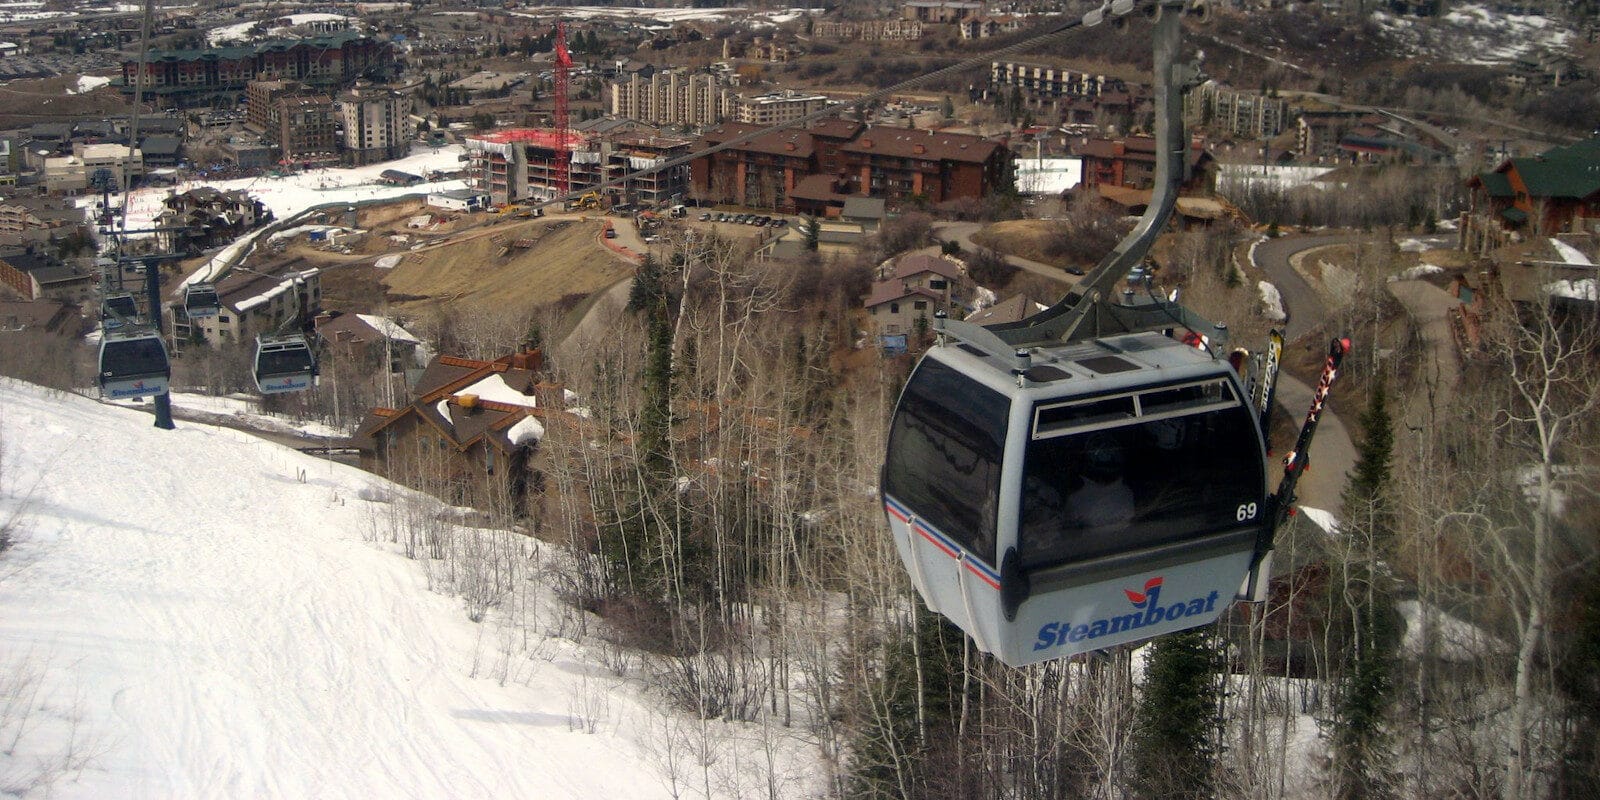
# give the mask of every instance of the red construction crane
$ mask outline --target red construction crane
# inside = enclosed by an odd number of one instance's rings
[[[567,194],[570,190],[570,161],[571,157],[568,94],[570,71],[573,62],[567,47],[564,22],[557,21],[554,48],[555,70],[554,126],[556,133],[555,162],[553,171],[555,188],[558,194]]]

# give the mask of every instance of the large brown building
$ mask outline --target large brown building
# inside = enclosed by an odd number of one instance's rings
[[[344,85],[364,76],[381,77],[391,69],[394,56],[391,44],[354,31],[346,31],[308,39],[271,41],[252,45],[195,50],[150,52],[146,67],[145,93],[161,106],[183,106],[204,104],[213,100],[238,98],[253,80],[289,79],[320,86]],[[139,62],[131,60],[123,62],[123,92],[133,94]]]
[[[328,162],[338,160],[339,146],[335,122],[337,118],[333,100],[325,95],[295,95],[276,99],[270,121],[269,136],[280,147],[280,160],[292,162]]]
[[[866,125],[834,118],[808,128],[774,132],[695,160],[691,166],[691,194],[705,201],[833,215],[849,197],[874,196],[894,204],[915,199],[934,204],[962,197],[978,199],[997,190],[1005,178],[1010,153],[1004,145],[978,136]],[[696,149],[720,144],[759,130],[756,126],[729,123],[711,129],[704,134]]]
[[[1154,188],[1157,151],[1155,138],[1146,136],[1130,136],[1119,139],[1088,138],[1072,147],[1073,154],[1079,156],[1083,161],[1082,186],[1089,187],[1103,185],[1141,189]],[[1189,176],[1182,187],[1186,191],[1209,193],[1214,185],[1214,160],[1199,140],[1194,140],[1188,150]]]

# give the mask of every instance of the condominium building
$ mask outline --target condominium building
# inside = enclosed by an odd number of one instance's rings
[[[251,80],[246,87],[246,120],[247,124],[263,132],[268,131],[272,126],[270,122],[274,104],[279,98],[297,93],[302,90],[302,85],[298,81],[278,79],[268,80]]]
[[[364,75],[389,73],[394,67],[394,49],[390,42],[348,30],[307,39],[275,40],[246,45],[193,50],[151,51],[145,63],[145,96],[162,106],[193,106],[235,98],[247,91],[247,84],[258,79],[286,78],[325,86],[348,83]],[[123,61],[123,92],[131,95],[138,81],[139,61]]]
[[[702,126],[716,123],[732,115],[734,96],[721,77],[711,73],[693,73],[682,70],[641,70],[611,84],[611,114],[653,124]]]
[[[1286,100],[1257,93],[1237,91],[1215,81],[1207,81],[1184,96],[1185,117],[1189,122],[1200,124],[1214,131],[1249,138],[1272,138],[1283,132],[1290,110]]]
[[[1111,92],[1126,93],[1128,86],[1118,78],[1032,63],[995,61],[991,63],[990,83],[995,88],[1016,87],[1028,98],[1038,100],[1065,98],[1095,98]]]
[[[691,162],[691,193],[700,200],[836,216],[850,198],[876,197],[895,205],[904,202],[938,203],[957,198],[980,199],[1001,187],[1011,155],[1008,149],[998,142],[971,135],[870,126],[834,118],[808,127],[764,133],[751,140]],[[760,131],[760,126],[728,122],[705,132],[695,146],[704,148]]]
[[[412,102],[410,94],[388,87],[358,85],[339,96],[338,107],[343,126],[344,159],[346,163],[359,166],[403,157],[408,154],[412,132],[410,117]]]
[[[298,95],[278,98],[274,104],[267,136],[280,147],[280,158],[289,161],[328,161],[338,156],[338,138],[336,130],[336,114],[333,100],[325,95]]]
[[[766,126],[785,123],[824,109],[828,104],[828,98],[821,95],[805,95],[788,91],[746,98],[741,95],[734,98],[731,116],[738,122]]]

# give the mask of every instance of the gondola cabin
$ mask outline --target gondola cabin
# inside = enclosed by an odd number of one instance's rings
[[[316,360],[306,337],[300,335],[257,337],[254,367],[254,376],[259,391],[263,394],[276,394],[303,391],[314,385],[317,373]]]
[[[160,335],[148,330],[107,331],[101,338],[98,361],[99,367],[98,384],[103,397],[114,399],[128,399],[163,394],[168,391],[170,379],[170,360]]]
[[[1007,357],[955,340],[930,348],[905,385],[894,417],[882,479],[882,498],[898,553],[924,602],[967,632],[983,650],[1014,666],[1106,648],[1212,622],[1228,607],[1270,537],[1263,443],[1257,417],[1244,400],[1237,375],[1225,361],[1157,333],[1136,333],[1089,341],[1029,348]]]
[[[191,319],[210,317],[218,315],[220,308],[220,301],[215,285],[208,283],[193,283],[185,287],[183,301],[185,315]]]
[[[135,298],[131,293],[123,292],[107,294],[102,301],[102,326],[108,329],[113,329],[129,324],[133,324],[138,321],[139,313]]]

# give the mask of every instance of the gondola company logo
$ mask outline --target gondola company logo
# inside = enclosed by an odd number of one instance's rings
[[[1069,622],[1049,622],[1040,628],[1033,650],[1038,651],[1063,645],[1144,628],[1164,622],[1213,612],[1220,593],[1214,590],[1207,595],[1163,606],[1159,600],[1164,578],[1158,575],[1146,581],[1141,591],[1122,589],[1128,601],[1137,610],[1132,613],[1107,617],[1075,625]]]
[[[128,388],[119,388],[113,387],[110,393],[112,398],[125,397],[133,397],[143,395],[148,391],[144,380],[139,380],[130,385]]]

